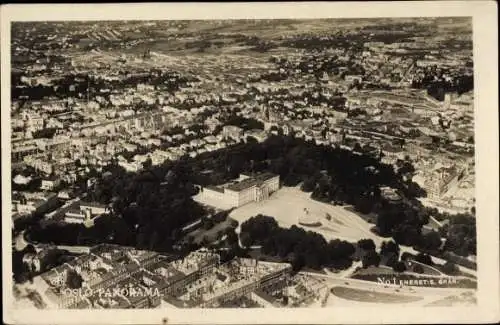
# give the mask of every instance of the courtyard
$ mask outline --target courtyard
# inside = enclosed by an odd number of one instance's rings
[[[249,203],[232,211],[229,216],[233,219],[237,220],[240,224],[254,216],[261,214],[274,217],[281,227],[288,228],[293,225],[322,234],[328,240],[339,239],[356,242],[360,239],[368,238],[373,240],[378,246],[382,239],[369,230],[373,225],[368,223],[355,213],[348,210],[342,206],[336,206],[311,199],[309,193],[302,192],[299,187],[282,187],[265,201]]]

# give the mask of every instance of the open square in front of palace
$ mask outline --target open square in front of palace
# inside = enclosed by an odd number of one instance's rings
[[[263,201],[249,203],[237,208],[230,213],[230,217],[238,221],[240,225],[245,221],[256,215],[260,214],[274,217],[281,227],[288,228],[293,225],[322,234],[328,240],[335,239],[339,239],[357,242],[359,239],[370,238],[377,244],[382,240],[369,229],[374,226],[369,224],[359,216],[342,206],[337,206],[317,201],[311,198],[309,193],[302,192],[299,187],[282,187]]]

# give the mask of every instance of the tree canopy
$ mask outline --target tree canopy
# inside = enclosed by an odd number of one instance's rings
[[[241,228],[241,236],[242,244],[246,246],[255,245],[262,245],[262,252],[265,254],[278,257],[285,261],[291,262],[296,271],[303,267],[308,267],[314,269],[320,269],[323,267],[331,267],[342,269],[349,267],[352,263],[351,256],[355,253],[355,248],[353,244],[345,241],[337,240],[326,241],[322,235],[311,231],[307,231],[294,225],[290,228],[283,228],[279,227],[275,219],[269,216],[257,215],[242,223]]]

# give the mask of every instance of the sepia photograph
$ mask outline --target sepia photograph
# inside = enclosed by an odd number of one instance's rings
[[[290,15],[231,14],[239,5],[206,4],[166,5],[163,16],[154,15],[154,6],[123,5],[124,14],[111,10],[71,13],[48,4],[46,20],[34,8],[13,6],[2,12],[2,47],[2,74],[11,77],[7,85],[2,78],[2,188],[3,260],[9,260],[9,268],[4,268],[4,298],[8,295],[8,322],[17,323],[32,314],[31,324],[76,324],[88,318],[89,323],[120,323],[120,316],[156,312],[155,323],[190,323],[210,323],[207,312],[233,315],[217,323],[253,323],[260,320],[237,315],[269,315],[261,321],[277,323],[287,311],[304,316],[284,318],[289,324],[315,318],[310,314],[326,315],[318,322],[335,323],[343,310],[351,322],[363,322],[362,311],[412,310],[417,322],[428,313],[461,323],[457,309],[472,320],[498,316],[498,75],[482,82],[483,74],[497,73],[496,44],[491,44],[490,67],[479,61],[477,38],[492,39],[481,32],[495,26],[477,27],[479,12],[492,11],[495,3],[479,0],[477,7],[461,2],[449,2],[457,14],[439,13],[356,16],[357,9],[370,4],[344,3],[346,15],[334,9],[301,15],[301,3],[288,3]],[[491,298],[485,314],[463,311],[481,309],[481,296]],[[265,12],[266,4],[242,4]],[[200,15],[202,8],[215,10],[213,16]],[[386,322],[380,314],[374,322]]]

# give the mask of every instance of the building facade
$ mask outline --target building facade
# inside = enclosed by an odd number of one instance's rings
[[[265,200],[274,192],[278,190],[280,181],[279,176],[269,173],[265,173],[250,177],[245,175],[240,175],[240,180],[218,187],[207,187],[201,188],[201,195],[204,201],[207,202],[216,201],[213,203],[221,203],[228,206],[237,207],[244,205],[251,202],[257,202]]]
[[[465,173],[465,168],[458,168],[457,166],[453,166],[448,168],[442,167],[432,172],[432,177],[426,180],[425,184],[425,188],[427,192],[429,198],[437,199],[441,197],[451,188],[455,186]]]

